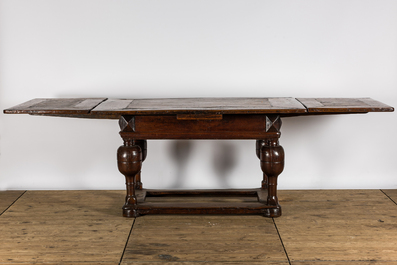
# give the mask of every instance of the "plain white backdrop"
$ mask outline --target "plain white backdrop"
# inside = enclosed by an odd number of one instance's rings
[[[61,0],[0,0],[0,108],[4,109],[34,98],[45,97],[107,97],[111,98],[196,97],[369,97],[397,107],[397,0],[289,0],[279,1],[257,0]],[[92,120],[0,114],[0,190],[9,189],[124,189],[124,177],[117,171],[116,150],[122,144],[116,120]],[[279,177],[279,189],[388,188],[397,188],[397,113],[370,113],[365,115],[351,115],[287,118],[283,120],[281,143],[286,153],[285,171]],[[148,141],[148,158],[143,165],[143,184],[149,188],[185,188],[258,187],[263,176],[255,152],[255,141]]]

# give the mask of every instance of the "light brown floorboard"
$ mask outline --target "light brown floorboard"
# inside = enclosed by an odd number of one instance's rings
[[[134,220],[121,217],[121,208],[124,198],[124,191],[28,191],[0,217],[0,263],[33,263],[76,264],[84,262],[84,264],[118,264]]]
[[[16,201],[25,191],[0,191],[0,214],[2,213]]]
[[[336,191],[328,190],[320,191],[280,191],[280,202],[283,208],[283,216],[275,221],[289,257],[293,264],[300,264],[296,262],[301,260],[301,264],[333,264],[337,262],[359,262],[368,264],[364,262],[397,262],[397,206],[379,190],[340,190]],[[326,263],[319,263],[321,261]]]
[[[389,261],[299,261],[297,262],[291,262],[291,265],[374,265],[372,264],[379,265],[397,265],[397,262]]]
[[[397,189],[388,189],[386,190],[382,190],[387,196],[397,204]]]
[[[10,262],[4,263],[0,262],[0,265],[7,265],[14,264],[12,265],[22,264],[20,265],[32,264],[39,265],[37,264],[44,265],[119,265],[119,262],[53,262],[55,263],[49,262],[33,262],[35,263],[27,262]]]
[[[272,219],[264,218],[260,216],[211,216],[207,215],[193,216],[152,215],[137,218],[128,243],[123,260],[123,264],[130,264],[138,261],[151,263],[158,262],[183,262],[187,264],[205,262],[212,264],[230,262],[225,264],[241,264],[254,262],[259,263],[288,264],[286,256],[274,225]]]
[[[252,262],[248,261],[238,262],[208,262],[204,261],[200,262],[201,261],[187,262],[169,262],[159,261],[143,262],[139,261],[133,262],[135,261],[131,261],[129,262],[122,262],[121,265],[128,265],[133,264],[140,265],[161,264],[165,263],[168,265],[198,265],[202,264],[221,265],[241,265],[245,264],[252,265],[263,265],[261,264],[270,265],[289,265],[289,263],[287,262]]]

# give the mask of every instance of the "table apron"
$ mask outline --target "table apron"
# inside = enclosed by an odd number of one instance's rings
[[[221,119],[193,119],[195,118],[179,120],[176,115],[132,116],[122,116],[119,123],[121,130],[120,134],[123,138],[138,139],[255,139],[278,138],[280,137],[281,118],[277,115],[239,115],[223,115]]]

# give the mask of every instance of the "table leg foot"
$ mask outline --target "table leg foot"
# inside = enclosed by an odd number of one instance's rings
[[[273,217],[280,217],[282,213],[281,208],[280,204],[279,206],[278,204],[277,208],[273,208],[265,209],[264,212],[263,216],[266,217],[272,218]]]
[[[141,216],[138,210],[136,209],[131,209],[125,206],[124,208],[123,206],[123,216],[126,217],[131,218],[135,218]]]

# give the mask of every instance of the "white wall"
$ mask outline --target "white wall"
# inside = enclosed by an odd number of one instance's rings
[[[393,0],[327,0],[277,1],[255,0],[114,0],[0,0],[0,108],[4,109],[36,97],[106,97],[121,98],[184,97],[371,97],[397,107],[397,1]],[[116,120],[87,120],[0,114],[0,189],[124,189],[124,178],[117,170],[115,152],[122,142],[118,135],[118,126]],[[371,113],[366,115],[353,115],[286,118],[283,122],[281,142],[286,152],[286,167],[279,179],[279,189],[346,188],[397,188],[397,139],[396,113]],[[262,174],[255,154],[255,141],[192,141],[185,159],[176,159],[174,149],[187,144],[173,141],[150,141],[143,169],[144,186],[155,188],[175,187],[176,180],[183,175],[182,187],[194,188],[239,187],[258,187]],[[220,170],[219,163],[230,165]]]

